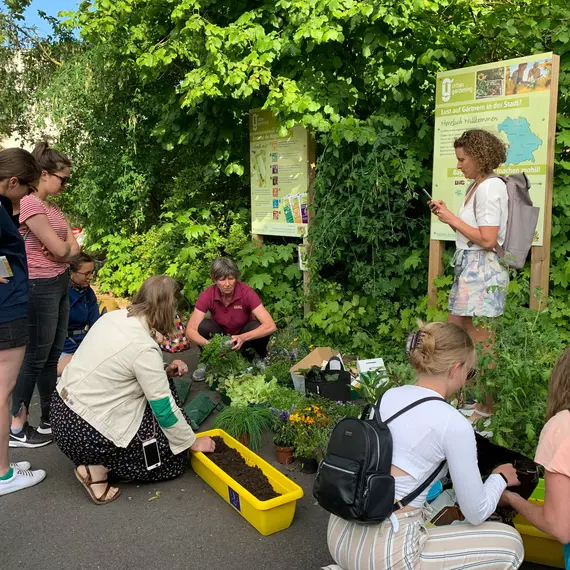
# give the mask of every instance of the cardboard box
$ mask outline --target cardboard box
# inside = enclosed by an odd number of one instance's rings
[[[318,366],[323,368],[331,357],[337,356],[342,359],[339,352],[329,347],[317,347],[305,357],[290,368],[290,373],[295,389],[305,394],[305,378],[299,371],[307,370],[314,366]]]

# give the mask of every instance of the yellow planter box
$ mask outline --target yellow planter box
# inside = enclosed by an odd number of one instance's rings
[[[523,516],[519,514],[515,517],[514,522],[516,528],[522,536],[525,550],[525,561],[560,568],[565,568],[563,552],[563,546],[555,539],[532,526]],[[544,483],[542,479],[530,499],[535,504],[542,505],[544,497]]]
[[[297,500],[303,497],[302,488],[221,429],[214,429],[196,435],[199,436],[221,437],[229,447],[236,449],[244,458],[248,465],[259,467],[267,477],[274,490],[282,495],[266,501],[259,500],[210,460],[207,455],[200,452],[191,454],[191,464],[196,474],[212,487],[216,492],[262,534],[266,536],[288,528],[293,521]]]

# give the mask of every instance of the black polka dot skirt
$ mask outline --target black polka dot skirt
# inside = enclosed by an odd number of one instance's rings
[[[97,430],[68,407],[56,391],[54,391],[51,404],[50,417],[54,439],[60,449],[76,466],[85,465],[104,465],[109,471],[110,480],[135,480],[145,482],[162,481],[179,477],[186,469],[188,458],[188,452],[175,455],[171,452],[168,440],[156,421],[149,404],[147,404],[140,427],[136,435],[126,448],[120,448],[100,434]],[[142,441],[152,438],[154,433],[157,440],[161,461],[161,466],[151,470],[147,470],[142,449]],[[181,404],[172,381],[170,381],[171,390],[177,405],[182,409]],[[188,418],[183,411],[184,418],[190,423]]]

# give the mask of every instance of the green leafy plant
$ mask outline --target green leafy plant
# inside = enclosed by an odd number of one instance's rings
[[[532,458],[538,442],[538,436],[543,426],[547,396],[548,379],[556,358],[560,355],[563,345],[559,334],[546,309],[535,311],[511,304],[507,301],[507,309],[505,315],[489,324],[495,337],[495,343],[492,352],[480,352],[479,380],[469,392],[481,402],[486,394],[492,394],[495,401],[495,408],[489,429],[493,431],[495,441],[499,444],[522,453]]]
[[[358,380],[358,384],[352,387],[360,397],[368,403],[373,404],[379,401],[383,394],[388,390],[408,383],[412,383],[415,379],[412,369],[409,365],[401,364],[399,365],[388,365],[386,371],[378,370],[361,373]]]
[[[203,347],[200,359],[200,362],[206,365],[206,381],[210,386],[215,382],[219,382],[231,376],[237,376],[245,371],[249,365],[248,361],[237,351],[233,350],[228,343],[231,337],[224,335],[214,335],[206,346]]]
[[[244,374],[234,378],[232,382],[226,382],[223,387],[228,398],[230,398],[232,406],[246,406],[249,404],[270,403],[273,391],[277,385],[277,381],[274,378],[270,380],[263,374],[256,375]]]
[[[298,391],[279,385],[273,389],[269,403],[270,406],[279,410],[301,409],[309,405],[309,400],[305,395]]]
[[[249,436],[249,447],[254,451],[258,450],[261,446],[263,435],[265,431],[269,430],[273,427],[275,419],[272,413],[268,408],[263,407],[233,406],[225,408],[215,419],[213,425],[214,429],[222,429],[235,438],[239,438],[245,436]]]

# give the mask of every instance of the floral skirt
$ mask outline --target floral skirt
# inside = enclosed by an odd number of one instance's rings
[[[452,262],[455,272],[455,277],[449,297],[448,311],[453,315],[462,316],[495,317],[503,315],[509,279],[508,269],[502,264],[497,253],[489,250],[463,250],[457,249]]]
[[[92,426],[70,409],[56,391],[54,391],[51,404],[50,417],[54,438],[59,448],[76,466],[85,465],[104,465],[109,471],[109,480],[134,480],[144,482],[156,482],[176,478],[184,473],[188,460],[188,451],[174,455],[170,449],[169,442],[164,433],[157,424],[151,407],[147,404],[138,432],[126,448],[120,448],[101,434]],[[146,467],[141,442],[149,439],[155,435],[161,459],[161,466],[149,471]],[[182,408],[171,378],[170,387],[177,405]],[[182,410],[184,416],[189,423],[188,418]]]

